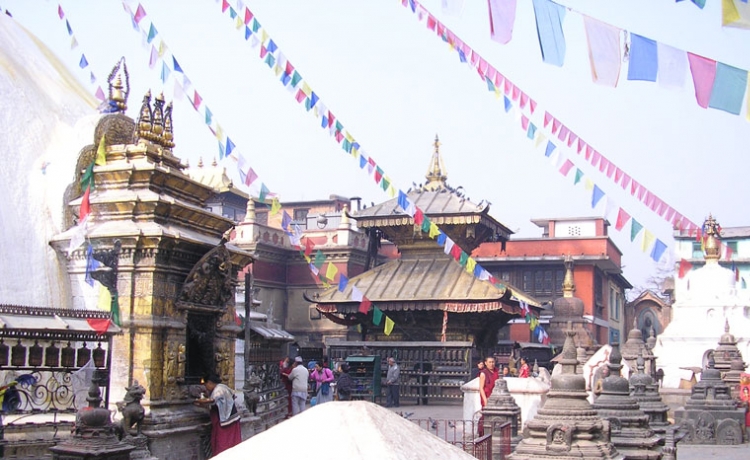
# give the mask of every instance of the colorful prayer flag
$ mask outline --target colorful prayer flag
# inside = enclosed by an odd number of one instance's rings
[[[748,81],[748,71],[719,62],[716,65],[716,72],[709,102],[709,107],[716,109],[722,110],[735,115],[739,115],[740,113]]]
[[[683,258],[680,261],[678,273],[678,277],[681,279],[685,277],[687,273],[691,270],[693,266],[690,262]]]
[[[643,228],[643,226],[633,218],[631,218],[631,234],[630,238],[631,242],[633,242],[638,234]]]
[[[638,80],[655,82],[657,78],[658,63],[657,52],[657,44],[654,40],[632,33],[630,33],[631,41],[629,59],[628,80]]]
[[[364,297],[360,303],[358,311],[363,314],[365,315],[368,313],[371,306],[371,302],[368,298]]]
[[[105,135],[103,134],[100,140],[99,145],[97,151],[95,163],[97,166],[101,166],[106,165],[106,156],[105,139]]]
[[[507,44],[512,38],[513,25],[516,13],[516,0],[488,0],[491,38],[495,41],[502,44]]]
[[[692,53],[688,53],[688,59],[691,72],[693,78],[696,101],[700,107],[707,108],[710,100],[716,74],[716,61]]]
[[[381,324],[383,316],[383,312],[377,306],[373,306],[373,324],[377,326]]]
[[[621,29],[610,25],[588,16],[584,15],[584,21],[586,32],[592,76],[593,82],[615,87],[618,83],[621,62],[620,41]]]
[[[536,21],[538,39],[539,39],[543,62],[561,67],[564,61],[566,49],[565,39],[562,26],[566,11],[565,7],[550,0],[533,0],[533,4]]]
[[[328,265],[326,272],[326,278],[332,281],[334,280],[337,273],[338,273],[338,269],[337,268],[333,263],[329,262]]]
[[[393,330],[395,325],[394,321],[387,316],[385,316],[385,322],[384,333],[387,337],[388,336],[392,333]]]

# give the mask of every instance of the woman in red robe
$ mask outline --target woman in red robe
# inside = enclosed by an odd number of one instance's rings
[[[215,375],[210,375],[206,380],[204,384],[209,394],[209,398],[202,398],[195,403],[204,406],[210,406],[210,417],[212,426],[211,435],[211,439],[212,457],[238,444],[242,441],[241,437],[240,416],[236,408],[234,400],[234,392],[228,387],[221,383],[221,378]]]

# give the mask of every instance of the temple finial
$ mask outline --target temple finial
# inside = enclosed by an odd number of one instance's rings
[[[439,148],[441,144],[438,136],[436,133],[434,144],[434,151],[430,163],[426,177],[427,181],[424,187],[425,190],[441,190],[446,188],[446,184],[447,176],[440,153]]]
[[[162,144],[163,139],[164,125],[164,97],[162,93],[154,98],[153,119],[153,124],[152,130],[155,142]]]
[[[563,282],[563,297],[572,298],[574,294],[575,288],[573,277],[573,262],[572,258],[569,254],[565,259],[565,266],[566,270]]]
[[[139,138],[151,140],[152,134],[152,110],[150,105],[151,97],[150,89],[144,96],[137,123],[137,133]]]
[[[108,78],[109,90],[108,100],[112,108],[119,112],[124,112],[127,108],[127,100],[129,92],[129,76],[124,56],[123,56],[113,68]]]
[[[166,106],[164,110],[164,126],[163,143],[164,147],[171,149],[175,147],[174,140],[173,125],[172,120],[172,116],[173,106],[171,101]]]
[[[704,222],[703,226],[705,261],[713,263],[717,263],[721,255],[721,245],[720,240],[721,226],[710,213],[708,217]]]

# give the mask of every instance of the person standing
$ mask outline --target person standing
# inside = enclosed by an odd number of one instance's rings
[[[522,357],[520,360],[521,365],[519,370],[519,374],[518,377],[521,378],[529,378],[530,376],[530,368],[525,358]]]
[[[305,410],[306,406],[309,373],[303,364],[303,360],[300,356],[296,356],[294,361],[293,368],[289,375],[289,379],[292,383],[292,414],[293,416],[298,414]]]
[[[289,379],[289,375],[293,368],[291,359],[287,355],[280,363],[280,369],[281,379],[284,386],[287,391],[287,403],[288,410],[286,418],[291,417],[292,413],[292,383]]]
[[[339,401],[346,401],[351,400],[352,394],[355,388],[355,385],[353,380],[349,374],[349,364],[345,362],[340,365],[339,370],[340,374],[336,383],[336,391]]]
[[[472,370],[471,377],[470,381],[478,377],[481,372],[484,368],[484,361],[480,361],[476,363],[476,368]]]
[[[333,395],[330,386],[334,379],[333,372],[327,367],[325,367],[318,363],[316,363],[313,370],[310,373],[310,379],[314,382],[315,386],[316,398],[317,404],[320,404],[332,401]]]
[[[205,380],[204,384],[208,394],[208,398],[202,398],[194,402],[197,405],[210,407],[211,431],[211,440],[212,457],[238,444],[242,441],[241,437],[240,416],[236,408],[234,400],[234,392],[227,386],[221,383],[221,378],[214,374],[210,374]]]
[[[481,401],[481,408],[485,407],[488,399],[494,388],[495,382],[499,377],[499,373],[495,365],[495,361],[494,357],[490,356],[485,359],[485,364],[484,368],[479,375],[479,386]]]
[[[400,368],[396,363],[394,358],[390,357],[388,360],[388,369],[386,379],[387,396],[386,403],[386,407],[399,407],[399,395],[400,387],[399,383],[400,375]]]

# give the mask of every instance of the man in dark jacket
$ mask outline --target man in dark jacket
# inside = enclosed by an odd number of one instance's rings
[[[340,367],[340,374],[336,383],[336,390],[339,401],[346,401],[351,400],[352,393],[354,390],[354,382],[349,373],[349,365],[346,363],[342,363]]]

